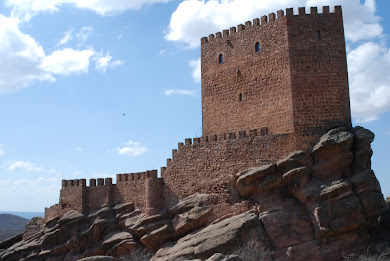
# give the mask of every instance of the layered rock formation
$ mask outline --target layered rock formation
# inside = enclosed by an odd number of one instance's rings
[[[241,260],[235,256],[222,256],[231,254],[233,250],[251,241],[260,242],[263,247],[271,249],[275,260],[342,260],[342,254],[366,252],[368,247],[389,238],[388,234],[381,235],[381,228],[390,227],[387,223],[389,214],[385,214],[387,207],[382,195],[380,186],[371,168],[370,161],[372,153],[370,145],[374,137],[372,132],[357,126],[352,132],[342,128],[333,129],[324,135],[310,152],[298,151],[278,162],[255,167],[239,172],[233,181],[244,203],[251,206],[251,210],[239,215],[213,220],[213,209],[217,207],[212,199],[215,195],[201,194],[192,195],[174,206],[154,215],[148,215],[134,208],[134,204],[128,203],[115,206],[105,206],[89,214],[81,214],[75,211],[70,211],[45,223],[41,228],[34,223],[29,226],[22,240],[12,245],[0,245],[0,260],[77,260],[84,257],[99,255],[106,255],[117,257],[130,253],[133,249],[146,249],[155,253],[153,260]]]

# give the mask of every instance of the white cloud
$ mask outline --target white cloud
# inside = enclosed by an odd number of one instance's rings
[[[91,35],[93,34],[93,28],[91,27],[82,27],[82,28],[78,34],[76,34],[76,37],[78,41],[78,46],[79,48],[83,46]]]
[[[64,36],[58,41],[57,46],[61,46],[66,44],[73,40],[73,39],[77,40],[77,46],[79,49],[83,47],[86,43],[89,37],[92,36],[93,32],[93,28],[84,26],[80,30],[77,34],[74,34],[74,30],[72,29],[70,29],[64,32]]]
[[[8,18],[0,14],[0,55],[1,59],[0,66],[0,93],[5,92],[14,91],[27,86],[32,82],[36,80],[43,81],[54,81],[54,77],[45,71],[41,66],[42,60],[46,57],[42,47],[30,36],[21,32],[18,27],[20,22],[16,19]]]
[[[92,48],[80,50],[69,48],[57,50],[47,56],[42,47],[30,36],[20,31],[19,27],[20,21],[14,18],[9,18],[0,14],[0,55],[1,59],[0,66],[0,93],[16,91],[29,85],[36,81],[48,81],[55,82],[55,75],[65,75],[87,73],[92,57],[98,57],[93,60],[96,62],[96,69],[101,70],[105,70],[108,68],[113,68],[122,63],[120,60],[112,61],[112,57],[108,53],[105,57],[99,52],[95,52]],[[92,28],[84,26],[76,36],[79,45],[84,45],[89,36],[92,32]],[[73,38],[71,31],[67,31],[58,44],[60,46],[64,45]]]
[[[53,12],[54,11],[58,11],[58,6],[60,6],[62,1],[58,0],[4,0],[5,4],[10,7],[13,8],[12,11],[12,17],[17,17],[25,20],[29,20],[32,16],[40,12],[47,11]]]
[[[172,0],[130,0],[132,1],[126,0],[103,0],[87,1],[71,0],[67,0],[74,3],[78,7],[92,10],[101,15],[106,15],[127,10],[135,10],[140,8],[145,5],[150,5],[158,3],[166,3]]]
[[[120,148],[116,148],[118,155],[134,156],[138,156],[146,152],[147,150],[147,148],[142,146],[141,145],[139,142],[135,142],[131,140],[130,141],[126,143],[124,147]]]
[[[382,112],[390,111],[390,49],[373,42],[367,42],[350,51],[348,54],[349,73],[350,83],[350,92],[352,116],[359,122],[366,122],[376,120]]]
[[[55,51],[50,55],[44,58],[41,67],[47,72],[62,75],[68,75],[74,73],[87,73],[90,61],[91,56],[95,54],[93,50],[76,50],[69,48],[62,49],[64,50]]]
[[[47,170],[43,168],[36,166],[37,165],[28,161],[17,161],[12,163],[11,163],[8,168],[8,171],[24,171],[31,172],[50,173],[55,173],[58,172],[54,169]]]
[[[69,0],[6,0],[6,5],[14,9],[12,12],[13,16],[22,18],[28,20],[34,15],[40,12],[53,12],[58,11],[60,7],[67,4],[78,8],[91,10],[101,15],[109,15],[113,14],[127,10],[136,10],[146,5],[150,5],[158,3],[166,3],[172,0],[95,0],[91,1]]]
[[[84,150],[80,147],[76,147],[75,150],[78,151],[82,151]]]
[[[0,156],[5,154],[5,152],[3,148],[3,146],[4,145],[0,144]]]
[[[65,32],[64,33],[63,39],[62,37],[57,44],[57,46],[61,46],[66,44],[73,39],[73,30],[71,29],[69,30]]]
[[[112,69],[124,63],[123,62],[123,61],[118,60],[112,61],[112,56],[108,53],[104,56],[102,52],[99,53],[98,52],[94,58],[94,59],[96,63],[95,68],[97,70],[105,72],[108,69],[106,68],[110,68]]]
[[[200,83],[201,81],[201,62],[200,58],[196,60],[191,60],[189,61],[189,65],[192,70],[192,76],[195,83]]]
[[[347,40],[356,41],[380,36],[383,30],[380,24],[380,18],[375,15],[375,0],[366,0],[365,4],[361,4],[359,0],[282,0],[278,1],[272,0],[248,0],[244,1],[240,0],[229,0],[231,1],[219,0],[208,1],[200,0],[184,0],[178,7],[172,15],[165,38],[170,41],[175,41],[184,43],[188,48],[195,48],[199,46],[201,37],[223,30],[268,13],[275,12],[280,9],[285,10],[286,7],[293,7],[296,13],[297,7],[305,6],[308,12],[310,6],[319,6],[330,5],[331,9],[335,5],[343,5],[344,22]]]
[[[172,95],[183,95],[192,96],[196,96],[198,95],[198,91],[196,90],[192,90],[176,89],[167,89],[169,90],[165,90],[165,95],[169,96]]]
[[[341,2],[343,6],[343,13],[345,29],[345,33],[346,39],[355,42],[361,40],[365,40],[381,36],[383,32],[383,29],[380,23],[380,17],[376,16],[376,7],[375,0],[366,0],[364,4],[362,4],[357,0],[349,1],[351,0],[343,0]]]

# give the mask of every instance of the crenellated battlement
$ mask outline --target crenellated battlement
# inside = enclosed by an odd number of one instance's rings
[[[202,143],[215,142],[227,140],[241,139],[244,138],[262,136],[269,135],[269,132],[267,127],[260,127],[262,128],[249,130],[249,131],[245,130],[234,132],[215,134],[209,136],[193,138],[186,138],[184,144],[181,142],[178,143],[178,149],[186,145],[193,145]]]
[[[158,177],[158,175],[157,170],[149,170],[145,172],[131,173],[117,174],[116,177],[117,183],[128,182],[140,180],[144,180],[147,178],[157,179]]]
[[[70,187],[77,186],[86,187],[86,179],[77,179],[73,180],[62,180],[62,188],[66,187]]]
[[[62,188],[71,187],[87,187],[86,183],[86,179],[76,179],[74,180],[62,180]],[[102,186],[109,186],[113,185],[112,180],[112,178],[98,178],[96,179],[90,179],[89,182],[89,187]]]
[[[89,180],[89,186],[87,186],[87,184],[86,179],[64,180],[62,180],[62,188],[75,187],[87,187],[106,186],[110,186],[115,185],[113,182],[112,178],[99,178],[95,179],[93,178]],[[135,173],[131,173],[117,174],[116,177],[116,183],[129,182],[133,181],[144,180],[148,178],[154,179],[158,179],[158,174],[157,170],[147,170],[149,171]]]
[[[172,149],[172,158],[167,158],[167,167],[171,162],[171,161],[175,159],[179,152],[187,147],[191,147],[200,146],[203,144],[213,144],[229,140],[235,140],[251,138],[260,137],[270,135],[267,127],[261,127],[257,129],[237,131],[238,132],[223,133],[202,137],[190,138],[186,138],[184,143],[179,141],[177,149]],[[166,167],[161,167],[161,175],[165,171]]]
[[[254,26],[263,26],[269,23],[280,21],[282,21],[287,17],[296,17],[308,15],[316,15],[320,16],[334,14],[341,14],[342,12],[341,6],[335,6],[333,11],[331,14],[330,11],[329,6],[322,6],[322,13],[318,13],[317,7],[310,7],[310,12],[306,13],[306,7],[298,7],[298,14],[294,16],[294,12],[293,8],[287,8],[285,13],[282,9],[276,12],[278,13],[271,13],[267,16],[265,15],[259,18],[256,18],[252,21],[248,21],[244,24],[240,24],[235,27],[230,27],[230,29],[226,29],[216,33],[215,34],[211,34],[207,37],[201,37],[201,44],[220,38],[224,38]]]

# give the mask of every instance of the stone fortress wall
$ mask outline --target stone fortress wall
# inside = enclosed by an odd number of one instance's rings
[[[106,204],[115,204],[127,202],[134,202],[136,206],[150,215],[176,203],[181,199],[197,192],[211,194],[214,199],[216,217],[243,212],[247,210],[245,202],[241,202],[234,184],[236,173],[247,168],[279,160],[294,151],[310,148],[318,138],[328,130],[336,126],[351,127],[351,122],[345,45],[341,7],[337,6],[331,14],[328,7],[323,7],[322,13],[318,13],[316,8],[310,8],[310,14],[306,14],[305,8],[298,8],[298,15],[293,15],[293,9],[282,10],[254,20],[201,39],[202,87],[202,113],[203,137],[185,140],[185,143],[178,143],[178,149],[172,150],[172,158],[167,160],[167,166],[161,168],[161,178],[157,178],[157,170],[130,174],[118,174],[114,185],[111,178],[91,180],[88,187],[85,179],[63,181],[59,203],[45,210],[45,220],[61,215],[70,209],[87,212]]]

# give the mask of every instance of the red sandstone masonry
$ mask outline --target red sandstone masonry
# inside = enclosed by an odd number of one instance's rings
[[[150,214],[155,214],[164,207],[168,207],[191,194],[198,192],[210,194],[215,204],[213,218],[245,212],[249,206],[245,201],[241,202],[234,184],[236,173],[250,167],[276,161],[297,150],[310,148],[319,137],[329,129],[336,126],[351,126],[347,68],[343,25],[341,7],[336,6],[332,14],[327,7],[323,7],[322,14],[313,6],[308,15],[305,8],[298,8],[298,15],[293,15],[293,9],[282,10],[253,20],[201,39],[202,87],[202,107],[203,137],[186,140],[178,145],[178,149],[172,150],[172,159],[167,159],[167,166],[160,169],[162,178],[158,178],[156,170],[139,173],[117,174],[117,184],[112,184],[112,179],[90,179],[90,187],[86,187],[86,180],[63,180],[59,203],[45,210],[46,220],[63,214],[70,209],[86,212],[107,204],[116,204],[126,202],[134,202],[136,207]],[[255,51],[256,42],[260,42],[260,52]],[[223,63],[219,64],[219,57],[222,53]]]
[[[147,185],[154,186],[154,182],[156,183],[161,182],[157,175],[157,170],[152,170],[154,171],[149,171],[140,173],[120,174],[117,175],[117,183],[114,192],[114,203],[116,204],[126,202],[134,202],[137,208],[145,209],[148,201],[147,192]],[[148,179],[152,180],[147,184]]]
[[[347,68],[343,24],[341,6],[336,6],[332,14],[325,5],[322,13],[318,13],[316,6],[310,9],[310,14],[306,14],[305,8],[298,8],[298,15],[293,15],[293,9],[286,9],[286,14],[281,10],[277,12],[277,18],[274,13],[245,23],[216,34],[201,38],[202,64],[202,103],[203,135],[249,129],[259,126],[267,126],[271,133],[294,133],[297,137],[296,149],[308,149],[320,135],[335,126],[351,126]],[[256,42],[260,43],[260,52],[255,51]],[[220,65],[218,57],[223,54],[223,63]]]
[[[240,171],[250,167],[261,165],[265,163],[274,162],[288,155],[292,150],[295,144],[294,137],[290,134],[282,134],[258,136],[266,133],[266,129],[262,128],[261,131],[256,129],[249,132],[241,131],[237,133],[233,133],[214,135],[202,138],[186,139],[185,144],[181,143],[178,144],[178,150],[173,150],[172,155],[172,159],[167,159],[167,167],[161,169],[161,175],[165,183],[164,190],[164,196],[166,208],[182,199],[197,192],[201,193],[216,194],[221,195],[222,202],[216,202],[216,204],[227,203],[232,206],[240,201],[239,197],[234,184],[235,180],[235,175]],[[230,211],[226,207],[226,212],[220,214],[226,214]]]
[[[336,6],[332,14],[329,11],[329,7],[323,7],[322,14],[318,14],[315,7],[310,9],[311,15],[305,14],[305,8],[299,8],[299,15],[289,19],[288,32],[292,89],[294,127],[294,131],[301,143],[306,143],[309,148],[318,137],[330,129],[337,126],[342,126],[351,127],[347,65],[343,25],[341,6]],[[288,12],[291,17],[292,10]]]
[[[90,211],[105,205],[117,204],[127,202],[134,202],[137,208],[144,209],[149,205],[149,212],[153,212],[157,204],[162,207],[162,198],[159,199],[161,203],[155,202],[158,190],[156,195],[151,192],[148,194],[152,197],[150,199],[145,192],[151,187],[149,190],[155,190],[159,187],[162,195],[162,180],[157,177],[157,170],[140,173],[120,174],[117,175],[117,184],[112,184],[112,178],[101,179],[90,179],[90,186],[86,186],[86,180],[63,180],[60,195],[60,203],[45,209],[45,219],[47,220],[62,215],[69,210],[73,209],[82,213]]]
[[[221,33],[201,39],[202,106],[203,136],[227,132],[234,132],[253,129],[259,126],[267,126],[271,133],[293,133],[292,107],[289,63],[288,42],[288,37],[286,25],[286,19],[280,11],[277,21],[274,14],[270,14],[270,21],[265,17],[261,17],[261,25],[259,19],[254,19],[253,24],[249,21],[244,24],[223,31],[223,37]],[[260,52],[255,52],[255,45],[258,41],[260,45]],[[223,64],[219,64],[218,58],[221,53],[223,57]]]

